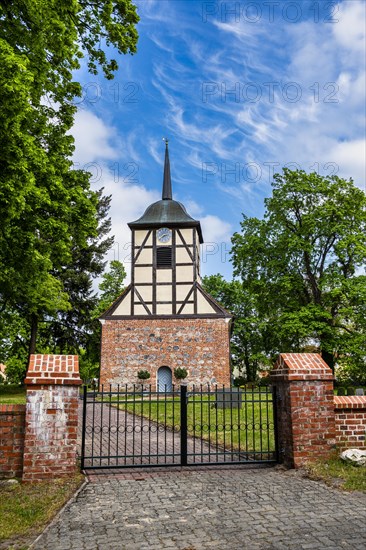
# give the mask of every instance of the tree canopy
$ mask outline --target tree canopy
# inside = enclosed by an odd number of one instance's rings
[[[243,287],[255,301],[255,308],[261,320],[271,327],[271,353],[300,351],[310,346],[319,348],[326,362],[333,368],[335,363],[351,365],[360,375],[365,372],[366,358],[366,196],[353,182],[334,176],[327,178],[314,173],[284,169],[282,174],[275,174],[272,197],[265,200],[266,211],[263,219],[244,217],[241,226],[241,232],[235,233],[232,240],[232,256],[235,277],[239,279]]]
[[[126,277],[126,272],[122,263],[118,260],[110,261],[110,267],[109,271],[103,274],[102,280],[99,286],[100,294],[97,307],[94,312],[94,316],[97,317],[110,307],[112,304],[122,293],[124,289],[124,281]]]
[[[255,297],[249,292],[239,280],[227,281],[219,274],[204,277],[202,283],[204,288],[208,292],[234,315],[233,328],[231,338],[231,354],[233,371],[237,374],[238,378],[243,378],[249,381],[255,381],[259,370],[270,365],[269,358],[271,350],[269,343],[266,324],[260,317],[256,305]]]
[[[28,352],[35,352],[37,331],[40,323],[69,324],[59,339],[70,338],[72,316],[78,311],[77,323],[81,322],[83,308],[90,297],[91,277],[102,274],[104,266],[103,256],[114,241],[105,232],[109,200],[90,188],[90,174],[72,168],[73,139],[70,134],[76,110],[73,100],[82,94],[80,84],[73,79],[73,72],[80,67],[81,59],[86,56],[89,70],[96,75],[99,65],[107,78],[112,78],[118,67],[117,61],[106,56],[110,45],[123,54],[136,52],[138,18],[135,7],[130,0],[86,1],[16,0],[10,3],[0,0],[0,295],[1,329],[8,332],[0,334],[0,339],[9,350],[9,334],[15,333],[13,343],[24,336],[24,321],[30,328]],[[23,329],[15,336],[18,320],[23,322]]]

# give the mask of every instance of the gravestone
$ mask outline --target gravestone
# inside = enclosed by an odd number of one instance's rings
[[[242,391],[238,388],[225,388],[223,389],[217,390],[216,395],[216,408],[220,409],[229,408],[236,408],[240,409],[242,405]]]

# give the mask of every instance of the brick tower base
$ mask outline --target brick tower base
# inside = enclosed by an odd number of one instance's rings
[[[129,389],[142,382],[137,377],[138,370],[149,370],[151,377],[146,383],[151,384],[153,391],[157,384],[157,372],[160,367],[165,366],[170,367],[173,373],[173,383],[179,384],[179,381],[174,379],[174,368],[183,367],[187,369],[188,375],[184,382],[190,387],[201,384],[220,385],[230,386],[230,352],[229,348],[230,334],[230,320],[222,318],[192,318],[173,319],[158,319],[104,320],[102,328],[102,339],[100,383],[106,385],[128,384]]]

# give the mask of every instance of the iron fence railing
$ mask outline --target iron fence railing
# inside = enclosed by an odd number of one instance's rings
[[[218,387],[195,387],[188,389],[183,385],[164,392],[153,390],[151,386],[141,385],[130,388],[126,386],[104,388],[90,392],[83,388],[83,412],[81,458],[81,469],[134,467],[141,466],[177,466],[277,462],[277,445],[276,422],[274,403],[275,389],[270,387],[257,388],[253,387],[232,388]]]

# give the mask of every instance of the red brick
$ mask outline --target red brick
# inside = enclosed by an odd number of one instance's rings
[[[342,448],[353,447],[365,448],[366,418],[366,396],[335,396],[336,437],[338,445]]]
[[[25,443],[23,481],[30,482],[67,475],[74,472],[76,468],[76,448],[77,418],[76,413],[78,406],[79,391],[78,386],[81,382],[78,372],[78,361],[76,356],[49,356],[32,356],[26,379],[28,384],[27,395],[26,432]],[[60,410],[64,411],[62,417],[58,414]],[[44,370],[39,374],[40,364]],[[49,404],[46,408],[45,403]]]
[[[291,467],[299,467],[311,459],[329,454],[334,445],[335,437],[335,422],[333,396],[333,376],[331,371],[318,354],[281,354],[272,373],[271,380],[277,389],[277,406],[278,428],[279,450],[285,450],[281,458],[285,465]]]
[[[0,407],[0,425],[1,429],[0,452],[0,478],[21,477],[23,469],[24,436],[25,428],[25,405],[6,405],[2,404]]]

